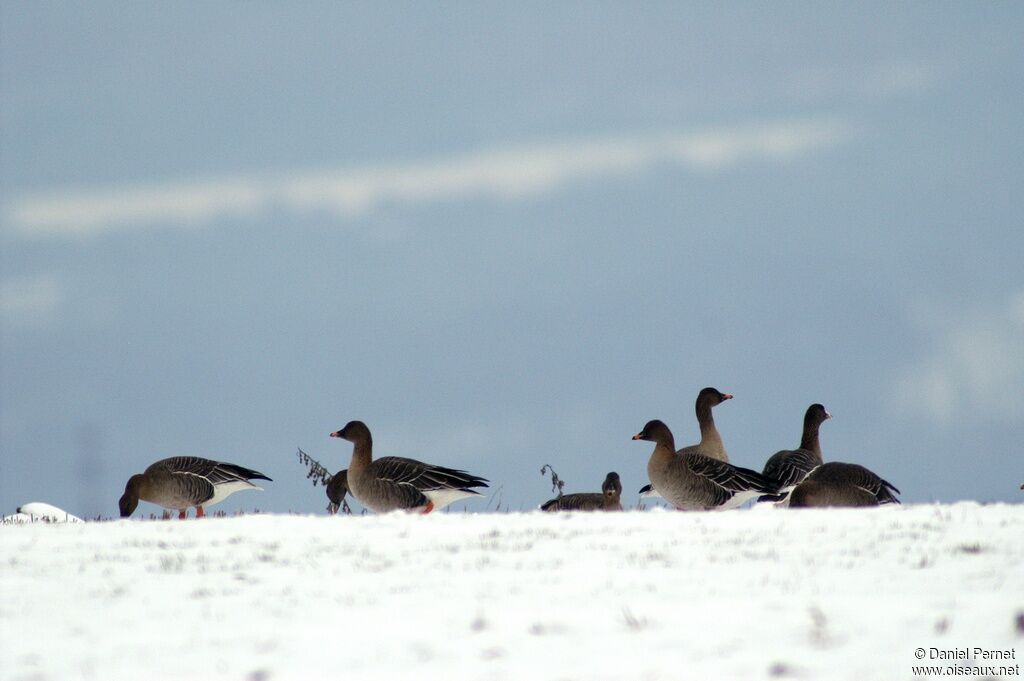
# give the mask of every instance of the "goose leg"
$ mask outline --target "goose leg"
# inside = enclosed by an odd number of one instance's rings
[[[428,501],[428,503],[424,508],[424,509],[421,514],[427,514],[431,512],[434,508],[434,505],[432,501]]]
[[[205,517],[205,515],[206,515],[202,506],[197,506],[196,509],[196,517],[199,518]]]
[[[183,520],[186,519],[187,515],[186,510],[180,510],[179,513],[179,517],[178,515],[179,520]]]

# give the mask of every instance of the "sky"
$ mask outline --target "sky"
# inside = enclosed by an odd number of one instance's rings
[[[596,491],[609,470],[620,473],[629,505],[645,479],[650,445],[629,440],[651,418],[668,422],[680,446],[698,440],[693,398],[707,384],[737,396],[714,411],[732,462],[759,470],[773,452],[798,445],[804,409],[819,401],[835,416],[821,429],[824,457],[864,464],[901,488],[903,501],[1021,501],[1024,469],[1024,234],[1019,190],[1024,186],[1024,7],[1018,3],[860,3],[849,5],[718,3],[4,3],[0,14],[0,508],[44,500],[86,517],[113,516],[126,479],[159,458],[187,453],[242,464],[275,478],[262,494],[235,494],[219,510],[322,512],[326,501],[294,457],[300,447],[333,471],[348,466],[352,446],[327,436],[354,418],[371,426],[377,456],[400,454],[489,477],[493,494],[465,505],[470,511],[530,509],[553,495],[540,466],[550,463],[573,491]]]

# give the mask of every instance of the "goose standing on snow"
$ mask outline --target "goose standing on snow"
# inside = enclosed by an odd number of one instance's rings
[[[632,440],[643,440],[655,442],[655,446],[648,463],[648,475],[655,491],[680,510],[704,510],[733,508],[756,496],[778,493],[778,484],[755,471],[743,468],[690,451],[680,455],[676,453],[672,433],[661,420],[652,420],[646,424],[641,432],[633,436]]]
[[[348,469],[347,486],[353,497],[365,507],[379,513],[397,510],[408,510],[426,513],[467,497],[480,495],[473,487],[488,487],[487,480],[460,470],[441,467],[402,457],[388,457],[372,460],[372,437],[369,429],[362,421],[350,421],[345,427],[330,435],[352,442],[354,446],[351,463]]]
[[[780,494],[786,495],[814,469],[823,463],[822,453],[819,440],[819,429],[821,424],[832,417],[822,405],[817,403],[809,406],[805,413],[802,435],[800,445],[796,450],[779,450],[766,461],[762,474],[767,477],[780,482]],[[759,501],[780,500],[775,497],[764,497]]]
[[[876,505],[901,502],[893,495],[901,493],[896,487],[865,467],[855,464],[839,462],[828,462],[814,469],[791,493],[790,506],[800,507],[817,506],[853,506]]]
[[[180,456],[159,460],[148,467],[144,473],[131,476],[119,501],[120,517],[129,517],[136,508],[140,499],[173,510],[178,510],[180,519],[185,519],[187,507],[196,507],[196,518],[205,516],[204,507],[218,503],[237,491],[248,489],[263,490],[249,481],[253,479],[272,480],[261,473],[233,464],[214,461],[200,457]]]
[[[706,387],[699,392],[695,402],[695,412],[701,435],[699,443],[681,448],[677,453],[683,455],[694,453],[728,463],[729,458],[721,437],[713,418],[712,409],[723,402],[733,398],[732,394],[723,393],[713,387]],[[655,497],[659,495],[650,483],[641,488],[640,495],[644,497]]]
[[[547,512],[562,511],[622,511],[620,500],[622,488],[619,476],[616,472],[609,472],[602,484],[602,493],[577,493],[565,495],[548,501],[541,505],[540,509]]]

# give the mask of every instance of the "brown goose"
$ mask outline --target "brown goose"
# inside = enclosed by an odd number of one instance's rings
[[[641,432],[633,436],[632,440],[645,440],[654,442],[655,446],[648,463],[648,474],[654,490],[680,510],[704,510],[733,508],[756,496],[778,493],[778,484],[755,471],[743,468],[690,451],[680,455],[675,452],[674,439],[668,427],[659,420],[652,420],[646,424]]]
[[[326,493],[329,500],[329,505],[328,509],[331,514],[336,514],[343,504],[348,491],[347,470],[342,470],[330,477],[325,487]]]
[[[796,450],[779,450],[766,461],[762,474],[766,477],[776,480],[780,483],[782,497],[763,497],[758,501],[780,501],[815,468],[823,463],[822,454],[819,439],[819,429],[821,424],[832,417],[822,405],[817,403],[809,406],[805,413],[802,435],[800,445]]]
[[[441,467],[402,457],[386,457],[372,461],[372,437],[369,429],[362,421],[352,421],[331,436],[351,441],[354,446],[352,458],[347,475],[347,486],[353,497],[365,507],[379,513],[395,510],[409,510],[427,513],[463,498],[480,495],[473,487],[488,487],[487,480],[460,470]]]
[[[700,443],[682,448],[676,453],[683,454],[695,453],[717,460],[728,462],[729,458],[724,446],[721,436],[715,425],[712,412],[712,408],[725,401],[734,398],[732,394],[723,393],[712,387],[706,387],[699,392],[695,402],[695,411],[701,434]]]
[[[550,500],[541,505],[540,509],[547,512],[562,511],[622,511],[620,500],[622,488],[619,476],[616,472],[609,472],[601,487],[602,493],[577,493],[565,495]]]
[[[865,467],[855,464],[839,462],[829,462],[815,468],[793,491],[794,496],[799,488],[806,483],[817,483],[811,489],[817,489],[819,484],[829,487],[831,497],[817,491],[814,495],[802,492],[800,497],[808,500],[832,498],[862,498],[861,494],[853,492],[851,488],[855,488],[875,499],[872,505],[892,503],[900,503],[893,493],[900,494],[899,490],[893,485]],[[863,505],[865,504],[815,503],[804,501],[803,506],[818,505]]]
[[[185,519],[187,507],[196,507],[196,518],[205,516],[204,506],[216,504],[235,492],[246,489],[263,490],[249,481],[253,479],[272,480],[261,473],[233,464],[214,461],[200,457],[180,456],[159,460],[148,467],[144,473],[131,476],[119,501],[120,517],[129,517],[136,508],[140,499],[179,512],[179,518]]]
[[[830,481],[804,480],[795,487],[790,495],[789,508],[824,507],[852,507],[877,506],[879,503],[876,497],[868,491],[855,485]]]
[[[723,393],[712,387],[706,387],[699,392],[695,402],[695,411],[701,435],[700,443],[684,447],[676,452],[681,455],[694,453],[725,462],[729,462],[729,458],[724,446],[721,436],[714,422],[712,409],[723,402],[733,398],[732,394]],[[652,485],[646,485],[640,489],[640,495],[644,497],[654,497],[659,496]]]

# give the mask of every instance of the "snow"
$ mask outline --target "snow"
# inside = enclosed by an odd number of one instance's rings
[[[82,519],[67,512],[55,506],[41,502],[32,502],[19,506],[15,514],[2,517],[2,523],[20,523],[43,522],[51,523],[62,522],[81,523]]]
[[[1024,606],[1024,506],[964,504],[790,511],[763,505],[751,511],[684,513],[666,511],[578,514],[515,513],[348,516],[257,515],[191,520],[5,525],[0,530],[0,679],[336,679],[553,680],[574,679],[911,679],[916,647],[1014,649],[1024,655],[1024,641],[1014,623]]]

